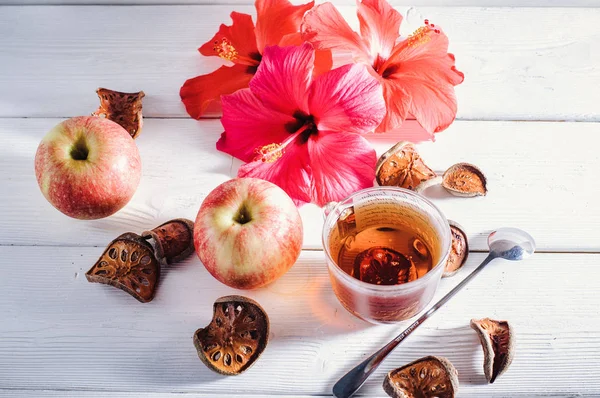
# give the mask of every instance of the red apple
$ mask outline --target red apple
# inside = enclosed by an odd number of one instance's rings
[[[141,161],[137,147],[129,133],[117,123],[98,117],[74,117],[60,123],[47,133],[38,147],[35,159],[35,172],[40,189],[47,200],[57,209],[68,216],[79,219],[96,219],[106,217],[114,213],[126,205],[133,195],[141,179]]]
[[[197,216],[194,229],[194,241],[197,254],[208,271],[218,280],[231,287],[241,289],[250,289],[259,287],[274,281],[283,275],[296,261],[301,252],[303,236],[302,220],[293,201],[281,188],[267,181],[253,178],[236,178],[219,185],[204,199]]]

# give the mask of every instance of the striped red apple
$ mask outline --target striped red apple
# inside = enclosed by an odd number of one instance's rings
[[[35,172],[40,189],[47,200],[57,209],[68,216],[79,219],[97,219],[109,216],[127,204],[135,192],[141,177],[141,162],[137,146],[128,132],[117,123],[98,117],[74,117],[60,123],[48,132],[39,145],[35,158]]]
[[[194,230],[194,241],[197,254],[208,271],[219,281],[231,287],[241,289],[251,289],[266,285],[276,280],[289,270],[300,255],[303,237],[303,226],[298,210],[291,198],[279,187],[267,181],[253,178],[235,178],[216,187],[204,200],[197,215]]]

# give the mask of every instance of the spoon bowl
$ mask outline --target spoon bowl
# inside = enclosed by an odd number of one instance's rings
[[[533,237],[526,232],[516,228],[501,228],[491,233],[488,237],[488,245],[490,249],[490,255],[497,258],[501,258],[512,261],[522,260],[532,255],[535,251],[536,245]]]

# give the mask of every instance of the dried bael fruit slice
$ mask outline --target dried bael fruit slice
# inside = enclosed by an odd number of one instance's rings
[[[152,246],[138,235],[133,233],[124,233],[110,243],[94,266],[86,273],[86,277],[89,282],[96,282],[110,285],[124,290],[141,302],[146,303],[153,299],[160,274],[160,265],[154,255]]]
[[[91,115],[96,116],[104,117],[121,125],[135,139],[141,132],[143,124],[142,109],[142,99],[145,95],[143,91],[135,93],[125,93],[99,87],[96,91],[100,100],[100,107]]]
[[[182,260],[189,256],[194,251],[193,232],[194,225],[191,220],[179,218],[171,220],[149,231],[143,231],[142,236],[146,239],[152,239],[154,242],[155,254],[162,264],[171,264]]]
[[[449,277],[454,275],[465,263],[468,257],[469,251],[468,240],[463,228],[457,223],[449,219],[452,241],[451,249],[444,269],[443,277]]]
[[[403,141],[398,143],[391,148],[379,158],[376,169],[376,180],[380,186],[395,186],[412,190],[424,181],[426,181],[436,177],[436,173],[426,165],[418,153],[414,145],[408,142]]]
[[[379,285],[394,285],[406,283],[418,278],[416,268],[412,262],[404,255],[392,249],[381,246],[377,246],[365,250],[357,255],[354,262],[352,276],[364,282]]]
[[[484,351],[484,373],[489,383],[493,383],[497,377],[501,375],[507,370],[513,359],[514,353],[514,337],[511,329],[507,321],[501,321],[486,318],[478,320],[472,319],[470,323],[471,327],[477,332]]]
[[[404,366],[389,372],[384,381],[383,386],[384,390],[390,397],[397,398],[434,398],[453,398],[457,394],[459,384],[458,377],[458,373],[452,364],[446,358],[433,356],[428,356],[410,363]]]
[[[456,196],[466,197],[483,196],[487,195],[487,181],[485,176],[481,170],[472,164],[464,163],[459,163],[450,167],[443,175],[442,186],[452,194]]]
[[[194,335],[194,343],[200,359],[207,367],[216,372],[226,375],[237,375],[250,368],[259,357],[267,345],[269,334],[269,321],[266,313],[258,303],[248,298],[241,296],[225,296],[215,301],[213,311],[213,318],[209,326],[197,330]]]

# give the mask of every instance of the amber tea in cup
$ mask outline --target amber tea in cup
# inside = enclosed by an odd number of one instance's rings
[[[419,312],[431,301],[441,277],[451,244],[450,229],[446,218],[431,202],[414,192],[399,188],[381,187],[359,191],[336,205],[327,215],[323,232],[323,243],[326,254],[333,290],[343,306],[353,314],[368,321],[379,323],[394,322],[410,318]]]

